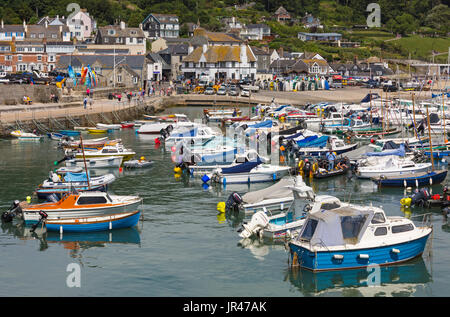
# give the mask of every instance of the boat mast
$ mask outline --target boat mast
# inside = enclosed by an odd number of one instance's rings
[[[431,135],[430,119],[429,117],[428,104],[426,104],[426,110],[428,126],[429,141],[430,147],[430,152],[432,167],[432,171],[434,171],[434,164],[433,149]]]
[[[89,191],[91,189],[90,184],[88,172],[85,156],[84,147],[81,134],[80,135],[80,144],[82,149],[83,159],[85,167],[86,174]]]
[[[415,95],[416,94],[412,93],[412,98],[413,114],[413,121],[414,133],[417,139],[419,139],[419,137],[416,130],[416,126],[415,113]]]

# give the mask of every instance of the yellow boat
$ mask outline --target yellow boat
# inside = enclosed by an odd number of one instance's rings
[[[108,132],[108,130],[106,129],[88,128],[90,129],[87,129],[88,133],[93,134],[103,134]]]

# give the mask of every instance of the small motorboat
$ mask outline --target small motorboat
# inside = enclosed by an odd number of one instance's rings
[[[66,160],[65,163],[67,167],[83,167],[87,166],[89,168],[117,168],[122,165],[123,157],[121,156],[105,156],[107,157],[89,158],[83,160],[82,158],[70,159]]]
[[[298,231],[304,226],[306,215],[306,207],[309,207],[308,202],[315,198],[312,188],[308,186],[302,181],[301,177],[297,177],[297,180],[295,186],[287,186],[287,188],[293,194],[294,202],[287,211],[274,215],[267,211],[268,210],[259,211],[253,215],[248,223],[244,223],[239,231],[240,232],[239,236],[242,238],[249,238],[254,235],[264,238],[276,239],[279,238],[290,238],[292,235],[292,231]]]
[[[136,154],[134,151],[124,148],[122,144],[117,144],[113,146],[111,145],[105,146],[99,150],[94,150],[84,151],[84,156],[83,158],[83,153],[79,152],[75,153],[75,158],[80,159],[89,158],[110,157],[110,156],[117,157],[119,156],[122,157],[124,162],[131,159]]]
[[[261,160],[258,158],[255,160],[227,168],[220,168],[208,175],[206,173],[202,178],[202,182],[207,182],[210,180],[215,183],[230,184],[239,184],[263,182],[271,182],[276,181],[289,174],[291,168],[288,166],[282,166],[267,164],[262,164]]]
[[[352,167],[348,166],[344,168],[336,168],[330,171],[327,170],[322,168],[319,168],[315,174],[312,176],[317,179],[322,179],[346,174],[351,168]]]
[[[93,177],[87,176],[85,172],[75,173],[67,172],[61,175],[51,171],[48,179],[44,180],[42,184],[40,184],[36,190],[37,197],[40,199],[45,199],[54,194],[58,197],[65,193],[69,192],[71,189],[75,189],[79,191],[85,191],[106,190],[108,184],[112,183],[116,178],[113,174],[109,174]]]
[[[62,219],[46,219],[46,213],[41,213],[42,221],[45,225],[47,231],[55,231],[60,233],[69,232],[90,232],[103,231],[124,228],[129,228],[134,226],[138,223],[141,212],[139,210],[132,212],[126,212],[101,216],[82,217]],[[35,224],[36,227],[39,224]]]
[[[128,128],[132,128],[136,125],[135,124],[134,122],[121,122],[121,128],[123,129]]]
[[[239,193],[234,192],[230,195],[225,204],[227,211],[243,211],[245,215],[252,215],[261,210],[275,214],[289,209],[294,199],[293,193],[289,186],[300,186],[304,185],[303,179],[299,176],[294,177],[284,177],[279,181],[271,186],[260,190],[249,192],[241,196]]]
[[[49,132],[51,133],[47,133],[47,136],[52,140],[58,141],[64,138],[65,136],[64,134],[53,132]]]
[[[24,132],[20,130],[16,130],[10,133],[10,135],[11,135],[18,138],[20,140],[24,140],[39,141],[43,140],[44,136],[35,134],[36,133],[30,133]]]
[[[382,209],[374,206],[362,206],[341,202],[336,196],[315,196],[314,203],[310,206],[304,225],[297,237],[288,243],[290,251],[290,262],[292,266],[297,266],[313,271],[343,270],[348,269],[366,268],[371,265],[385,266],[404,262],[419,256],[423,253],[427,241],[433,230],[431,225],[418,227],[409,219],[397,216],[393,217],[387,217]]]
[[[104,134],[109,132],[111,130],[106,129],[94,128],[89,128],[87,129],[88,133],[93,134]]]
[[[78,136],[82,133],[80,131],[74,130],[61,130],[57,131],[61,134],[62,134],[66,136]]]
[[[110,130],[120,130],[122,126],[120,125],[122,124],[109,124],[97,123],[96,126],[97,129]]]
[[[389,176],[381,175],[382,176],[372,178],[372,181],[376,183],[378,186],[389,187],[414,187],[425,186],[429,185],[438,184],[444,181],[447,175],[448,170],[440,170],[438,171],[424,172],[412,174],[394,175],[387,175]]]
[[[58,202],[49,202],[38,204],[24,204],[21,208],[21,215],[26,224],[30,224],[37,223],[41,218],[40,211],[45,212],[47,221],[56,220],[79,219],[85,217],[91,217],[95,216],[99,217],[130,212],[135,212],[139,207],[142,202],[142,198],[135,196],[125,196],[111,195],[105,192],[91,191],[93,192],[68,193],[63,196]]]
[[[154,162],[152,161],[145,160],[145,157],[142,157],[138,160],[131,160],[124,162],[123,166],[126,168],[143,168],[152,166]]]

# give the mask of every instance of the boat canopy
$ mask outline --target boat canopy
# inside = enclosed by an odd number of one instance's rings
[[[324,136],[318,137],[317,135],[315,136],[311,136],[299,141],[297,141],[298,146],[301,147],[322,147],[326,146],[327,142],[328,142],[329,136]]]
[[[283,198],[291,196],[292,198],[292,190],[286,186],[294,186],[294,179],[291,177],[283,177],[280,181],[269,187],[260,190],[249,192],[242,196],[244,203],[249,204],[254,204],[260,202],[264,200],[271,199]]]
[[[231,163],[235,158],[236,153],[237,155],[237,149],[233,149],[235,150],[225,151],[220,153],[202,156],[201,161],[196,164],[200,165],[204,165],[222,163]]]
[[[299,236],[300,239],[306,239],[310,241],[311,245],[326,245],[327,247],[334,246],[340,246],[348,244],[356,244],[369,215],[373,212],[370,208],[364,210],[357,208],[359,206],[341,206],[335,203],[329,203],[325,202],[320,202],[320,208],[313,208],[304,226],[304,229]]]
[[[252,125],[248,125],[247,129],[248,128],[252,128],[254,129],[261,128],[271,128],[273,124],[272,120],[265,120],[267,121],[260,122]]]
[[[67,172],[64,177],[64,180],[67,182],[83,182],[87,181],[87,178],[86,173],[82,172],[83,173],[77,173]]]
[[[405,150],[405,146],[404,144],[400,144],[400,146],[396,149],[397,148],[386,150],[384,150],[380,152],[368,152],[367,151],[366,156],[386,156],[395,155],[399,156],[404,157],[406,153]]]
[[[222,174],[226,174],[243,173],[247,173],[251,171],[254,168],[262,163],[261,159],[258,156],[257,159],[234,166],[227,168],[222,168]]]

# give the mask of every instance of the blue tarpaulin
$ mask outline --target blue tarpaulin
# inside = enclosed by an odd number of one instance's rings
[[[251,125],[248,126],[248,128],[254,128],[252,129],[263,128],[271,128],[273,124],[274,123],[270,120],[266,120],[266,121],[261,122]]]
[[[262,162],[259,157],[255,160],[254,160],[237,165],[232,167],[226,168],[222,168],[222,174],[226,174],[243,173],[247,173],[251,171],[254,168],[262,163]]]
[[[309,137],[305,139],[297,142],[297,143],[299,147],[322,147],[326,146],[329,136],[322,136],[319,138],[316,136],[312,136],[314,137]],[[311,139],[307,140],[309,139],[308,138],[313,138]]]
[[[398,149],[389,150],[385,150],[380,152],[368,152],[364,155],[369,156],[382,156],[395,155],[403,157],[405,156],[405,145],[403,144],[402,143]]]
[[[67,182],[86,182],[87,180],[86,174],[85,172],[81,173],[77,173],[67,172],[64,177],[64,180]]]

